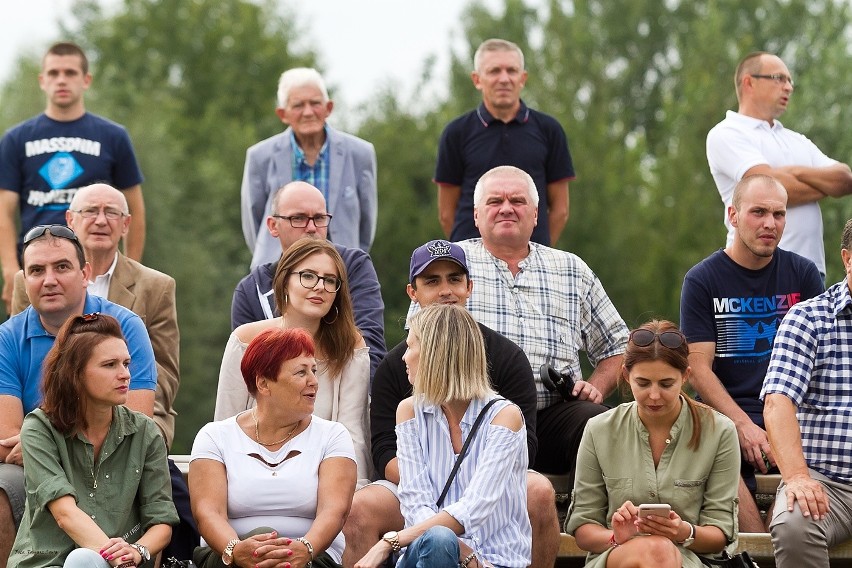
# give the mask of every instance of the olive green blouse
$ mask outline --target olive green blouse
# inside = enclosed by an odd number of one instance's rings
[[[73,495],[79,508],[89,515],[109,537],[119,536],[132,543],[142,536],[149,527],[158,524],[177,524],[178,518],[172,499],[166,448],[159,430],[152,419],[118,405],[113,411],[113,420],[95,465],[93,445],[81,434],[66,436],[55,429],[41,409],[36,409],[25,417],[21,432],[26,489],[25,509],[8,565],[24,568],[37,568],[62,565],[66,556],[78,546],[59,526],[46,505],[65,495]]]
[[[725,535],[728,543],[733,543],[737,533],[737,491],[740,472],[740,450],[735,426],[731,420],[714,410],[701,410],[701,435],[699,448],[695,451],[687,447],[694,427],[688,406],[684,400],[679,416],[670,430],[670,441],[655,468],[649,442],[649,433],[639,418],[635,402],[625,403],[588,421],[578,453],[573,496],[564,530],[572,534],[582,525],[592,522],[611,529],[611,516],[627,499],[637,505],[645,503],[667,503],[684,520],[699,526],[717,526]],[[682,547],[683,567],[703,566],[693,552]],[[589,554],[587,566],[605,566],[608,551],[601,554]]]

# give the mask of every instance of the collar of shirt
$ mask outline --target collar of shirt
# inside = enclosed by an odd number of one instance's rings
[[[850,292],[848,281],[845,279],[835,284],[836,291],[832,294],[834,298],[833,315],[836,317],[840,315],[852,302],[852,295]],[[832,293],[831,288],[825,293]]]
[[[730,110],[725,113],[727,118],[738,122],[744,126],[750,126],[756,129],[759,128],[764,128],[770,130],[781,130],[784,128],[782,123],[777,119],[774,120],[772,124],[765,120],[752,117]]]
[[[477,109],[477,116],[482,126],[487,128],[490,124],[496,121],[501,122],[490,114],[483,101]],[[528,122],[530,113],[528,108],[521,98],[519,110],[513,121],[524,124],[524,123]]]
[[[118,406],[113,408],[113,419],[105,441],[100,454],[100,461],[106,458],[107,454],[104,450],[111,454],[123,438],[138,431],[138,427],[131,419],[129,413],[120,411]],[[85,444],[92,445],[90,441],[85,438],[81,432],[77,432],[76,437]]]
[[[675,422],[672,426],[670,430],[668,439],[672,442],[676,440],[681,431],[685,429],[687,418],[689,414],[689,408],[684,396],[682,394],[680,398],[682,405],[678,416]],[[631,414],[633,418],[635,426],[640,435],[643,439],[648,440],[649,432],[647,428],[638,416],[638,404],[634,401],[630,403],[633,407]]]
[[[118,252],[116,252],[114,259],[108,270],[104,274],[96,276],[94,280],[89,282],[88,291],[90,294],[104,298],[108,298],[108,295],[111,278],[117,265]]]

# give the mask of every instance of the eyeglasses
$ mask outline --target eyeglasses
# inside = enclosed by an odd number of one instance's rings
[[[288,220],[292,228],[304,228],[308,226],[308,222],[312,220],[316,227],[328,227],[333,216],[330,214],[319,214],[312,217],[304,215],[300,215],[286,216],[274,214],[272,217],[278,219]]]
[[[323,281],[323,287],[325,291],[331,293],[339,291],[342,285],[342,282],[339,278],[331,276],[321,276],[309,271],[300,271],[298,272],[290,272],[291,275],[295,274],[299,275],[300,282],[303,287],[309,289],[314,289],[319,281]]]
[[[776,73],[774,74],[750,74],[751,77],[761,79],[767,79],[772,80],[777,83],[783,85],[788,82],[792,88],[794,86],[794,82],[793,78],[784,74]]]
[[[106,219],[111,220],[116,220],[121,218],[127,214],[117,209],[110,207],[87,207],[77,210],[72,210],[72,212],[80,214],[84,218],[90,219],[93,218],[97,218],[102,210]]]
[[[75,233],[68,226],[55,224],[56,225],[38,225],[29,230],[24,236],[22,245],[25,245],[49,232],[52,236],[67,239],[79,244],[79,240]]]
[[[678,331],[665,331],[658,334],[646,329],[636,329],[629,334],[629,341],[638,347],[645,347],[651,345],[656,338],[661,345],[670,349],[679,349],[686,341],[685,337]]]

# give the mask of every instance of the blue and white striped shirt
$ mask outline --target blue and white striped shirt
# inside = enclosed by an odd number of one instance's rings
[[[443,509],[457,520],[466,530],[460,537],[478,556],[496,566],[527,567],[531,557],[531,529],[526,506],[526,479],[528,464],[525,426],[516,432],[504,427],[490,424],[497,413],[512,402],[499,401],[491,407],[474,438],[445,499]],[[397,455],[400,469],[399,497],[406,528],[415,525],[439,513],[436,503],[457,458],[452,445],[448,422],[440,406],[415,402],[415,418],[396,426],[398,441]],[[462,438],[466,440],[472,425],[490,398],[472,400],[461,421]]]
[[[832,286],[822,294],[793,306],[781,322],[777,332],[767,373],[760,396],[762,401],[767,394],[781,394],[790,398],[797,407],[797,416],[800,426],[804,456],[809,467],[840,483],[852,483],[852,431],[849,426],[852,421],[852,301],[848,281],[844,280]]]

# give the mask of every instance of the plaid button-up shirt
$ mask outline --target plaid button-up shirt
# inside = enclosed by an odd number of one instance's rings
[[[520,272],[514,277],[506,263],[487,252],[480,238],[458,242],[465,251],[474,287],[466,306],[477,321],[500,333],[520,346],[530,360],[536,380],[539,410],[562,400],[559,394],[549,392],[539,380],[539,367],[545,362],[562,372],[570,371],[575,379],[582,379],[579,352],[584,350],[593,365],[606,358],[623,354],[627,343],[627,327],[592,270],[576,255],[531,242],[529,256],[520,263]]]
[[[796,305],[788,311],[777,332],[769,366],[760,396],[763,400],[767,394],[781,394],[790,398],[797,407],[797,417],[800,425],[804,457],[809,467],[837,482],[852,483],[852,354],[852,299],[847,281],[844,280],[832,286],[822,294]]]

